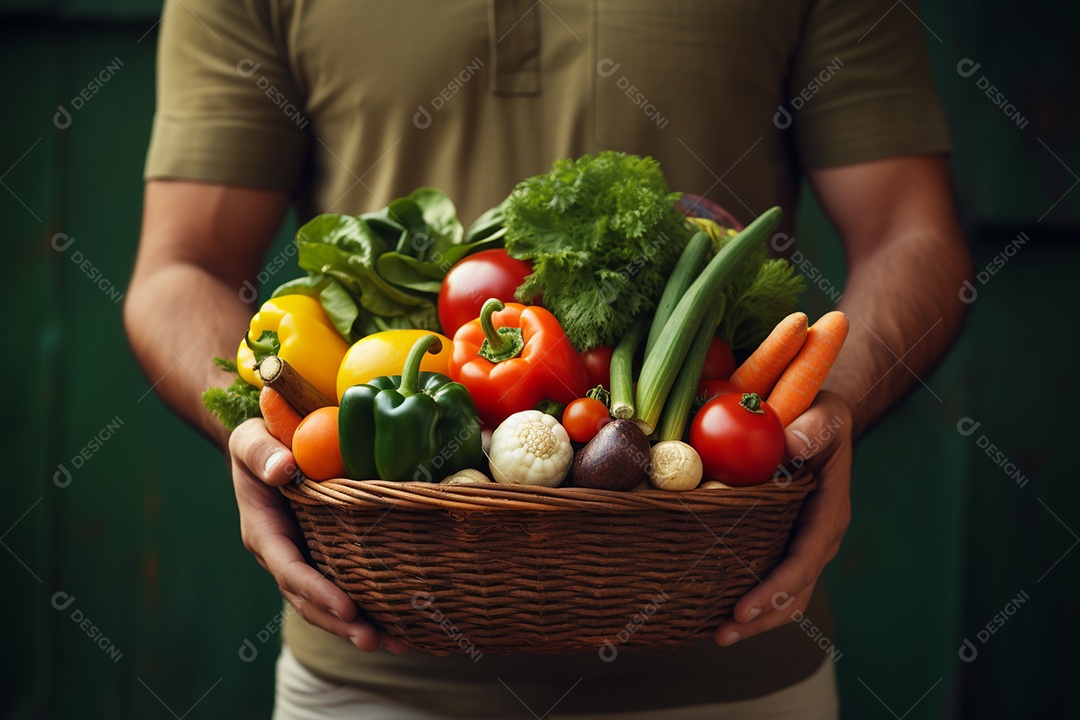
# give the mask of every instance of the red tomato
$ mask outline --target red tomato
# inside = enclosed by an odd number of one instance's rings
[[[599,429],[612,420],[609,413],[608,409],[603,402],[592,398],[579,398],[569,403],[564,410],[561,422],[570,438],[576,442],[585,443],[591,440],[598,433]]]
[[[610,365],[613,351],[611,347],[601,346],[579,353],[586,369],[591,387],[601,385],[606,389],[610,390]]]
[[[776,412],[754,394],[741,394],[734,393],[719,396],[708,402],[695,417],[691,424],[689,443],[701,456],[705,478],[718,480],[733,487],[760,484],[773,477],[784,456],[785,442],[784,429]],[[755,405],[760,412],[752,411]]]
[[[710,344],[701,376],[703,380],[728,380],[737,367],[732,349],[720,338],[714,337]]]
[[[482,305],[488,298],[496,298],[505,302],[515,302],[515,292],[532,270],[531,263],[511,258],[503,248],[483,251],[467,256],[452,267],[443,280],[438,299],[438,316],[444,335],[452,337],[461,326],[479,317]]]

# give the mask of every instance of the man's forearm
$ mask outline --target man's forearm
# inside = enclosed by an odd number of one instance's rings
[[[202,405],[201,394],[208,386],[227,386],[234,378],[215,367],[211,361],[214,356],[235,357],[238,342],[246,330],[251,310],[240,298],[237,291],[195,265],[178,263],[134,280],[126,298],[125,318],[129,339],[136,357],[153,388],[175,412],[223,448],[227,444],[228,432]]]
[[[856,438],[876,422],[887,409],[914,386],[922,384],[954,340],[964,317],[966,306],[959,298],[959,289],[970,274],[970,260],[959,237],[914,230],[882,243],[878,250],[849,269],[849,279],[838,307],[848,315],[851,324],[848,340],[825,384],[825,388],[842,396],[853,410]]]
[[[258,265],[281,221],[289,200],[286,193],[196,182],[155,180],[147,183],[139,253],[125,303],[124,318],[131,348],[153,388],[177,414],[224,449],[229,433],[202,405],[201,394],[207,387],[229,385],[234,379],[211,364],[213,356],[234,357],[252,312],[241,298],[239,289],[257,276]]]

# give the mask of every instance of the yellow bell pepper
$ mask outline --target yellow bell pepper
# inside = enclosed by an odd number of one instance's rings
[[[287,362],[302,376],[329,398],[336,398],[335,383],[339,365],[349,348],[348,344],[334,328],[318,300],[305,295],[287,295],[268,300],[252,318],[247,336],[240,343],[237,354],[237,367],[242,378],[252,385],[262,387],[263,383],[254,371],[256,360],[251,344],[268,346],[276,342],[279,346],[275,354]],[[275,335],[262,338],[267,331]]]
[[[379,332],[367,336],[354,343],[340,363],[337,378],[337,397],[339,402],[346,389],[354,385],[365,384],[378,377],[400,375],[410,351],[420,338],[427,335],[437,335],[442,344],[439,352],[434,354],[424,354],[419,371],[448,374],[449,361],[452,351],[452,343],[449,338],[426,330],[412,329],[399,329]]]

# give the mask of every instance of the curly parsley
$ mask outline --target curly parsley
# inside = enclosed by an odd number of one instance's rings
[[[262,416],[259,403],[260,388],[251,385],[239,376],[235,361],[215,356],[213,363],[226,372],[237,373],[237,377],[228,388],[211,387],[204,391],[201,397],[204,405],[230,432],[249,418]]]
[[[505,202],[506,248],[511,257],[532,261],[533,272],[518,290],[517,299],[529,303],[542,295],[542,304],[556,316],[573,345],[580,350],[616,343],[636,318],[654,309],[673,266],[692,233],[675,205],[680,194],[671,192],[656,160],[608,150],[597,155],[557,161],[550,172],[519,182]]]

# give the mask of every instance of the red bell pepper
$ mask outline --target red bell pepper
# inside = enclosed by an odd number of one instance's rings
[[[493,298],[485,302],[479,318],[463,325],[455,334],[449,368],[450,378],[466,386],[472,395],[483,423],[494,428],[512,413],[534,409],[544,399],[566,404],[585,395],[590,386],[585,366],[554,315],[541,307],[502,302]]]

